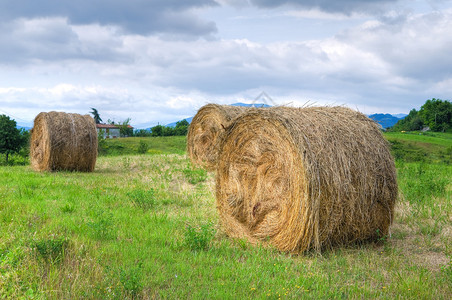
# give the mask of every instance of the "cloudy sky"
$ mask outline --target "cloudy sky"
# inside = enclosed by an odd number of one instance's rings
[[[321,105],[344,105],[367,113],[407,113],[432,98],[452,99],[452,0],[444,0],[178,0],[0,0],[0,114],[8,114],[20,123],[31,122],[39,112],[53,110],[86,114],[94,107],[98,109],[103,120],[121,121],[127,118],[138,128],[158,124],[165,124],[191,116],[203,105],[211,102],[225,104],[240,102],[251,103],[263,90],[278,104],[300,106],[306,103]]]

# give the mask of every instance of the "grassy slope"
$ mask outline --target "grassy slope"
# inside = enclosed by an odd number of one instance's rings
[[[393,153],[396,158],[408,161],[422,161],[452,164],[452,133],[434,133],[408,132],[404,133],[394,132],[389,132],[384,135],[392,145]]]
[[[452,236],[451,165],[440,164],[398,162],[400,196],[391,236],[380,245],[370,244],[335,249],[319,255],[314,253],[297,256],[288,255],[272,249],[253,247],[242,241],[229,239],[221,233],[215,207],[213,174],[191,169],[188,159],[182,154],[100,156],[95,173],[34,173],[28,166],[0,167],[0,297],[40,299],[49,298],[95,298],[99,299],[132,298],[314,298],[396,298],[448,299],[452,291]],[[185,145],[170,138],[166,141],[149,138],[150,154],[160,151],[181,153]],[[127,140],[112,140],[107,143],[119,143],[137,146],[138,142],[132,138]]]

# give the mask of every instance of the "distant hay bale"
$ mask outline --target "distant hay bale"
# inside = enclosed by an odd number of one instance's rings
[[[97,150],[98,144],[96,127],[93,118],[88,115],[84,115],[51,111],[53,112],[42,112],[36,116],[31,134],[30,154],[31,164],[32,168],[37,171],[59,171],[61,170],[90,172],[94,170],[97,157]]]
[[[242,113],[246,111],[246,107],[212,104],[208,104],[200,108],[190,124],[187,136],[187,151],[193,165],[201,166],[209,170],[214,170],[216,167],[218,157],[219,147],[224,136],[225,130],[234,119]]]
[[[222,225],[228,235],[246,239],[252,243],[269,243],[283,251],[298,253],[312,249],[321,250],[335,245],[377,239],[387,234],[393,218],[393,210],[397,195],[396,169],[388,145],[381,133],[377,124],[362,114],[344,107],[319,107],[297,108],[280,107],[271,109],[251,110],[237,118],[228,129],[219,155],[216,184],[217,205]]]

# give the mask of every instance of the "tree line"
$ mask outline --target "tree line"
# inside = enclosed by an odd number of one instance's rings
[[[428,127],[431,131],[440,132],[452,131],[452,103],[448,100],[444,100],[433,98],[426,101],[424,105],[421,106],[420,110],[412,109],[404,119],[398,121],[393,127],[388,129],[390,131],[414,131],[421,130]]]
[[[121,122],[115,123],[110,120],[107,121],[107,124],[113,124],[120,128],[120,135],[123,137],[127,136],[128,137],[134,136],[138,137],[163,136],[182,136],[187,134],[188,130],[189,123],[185,119],[181,121],[177,122],[175,127],[164,126],[162,125],[157,125],[153,127],[149,130],[143,129],[133,131],[133,129],[129,127],[131,118],[127,118],[126,120]],[[90,113],[92,114],[96,124],[100,124],[102,120],[98,111],[96,108],[91,108],[92,110]]]
[[[150,128],[150,130],[141,129],[134,132],[134,136],[139,136],[143,137],[150,136],[156,137],[157,136],[183,136],[187,134],[189,125],[188,121],[184,119],[184,120],[177,122],[175,127],[164,126],[162,125],[157,125],[153,127]]]

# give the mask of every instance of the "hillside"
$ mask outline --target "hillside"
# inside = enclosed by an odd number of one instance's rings
[[[403,117],[399,118],[393,115],[389,114],[373,114],[368,116],[375,121],[379,124],[384,128],[386,128],[394,126],[399,120],[404,118],[403,113],[398,115],[402,115]]]

